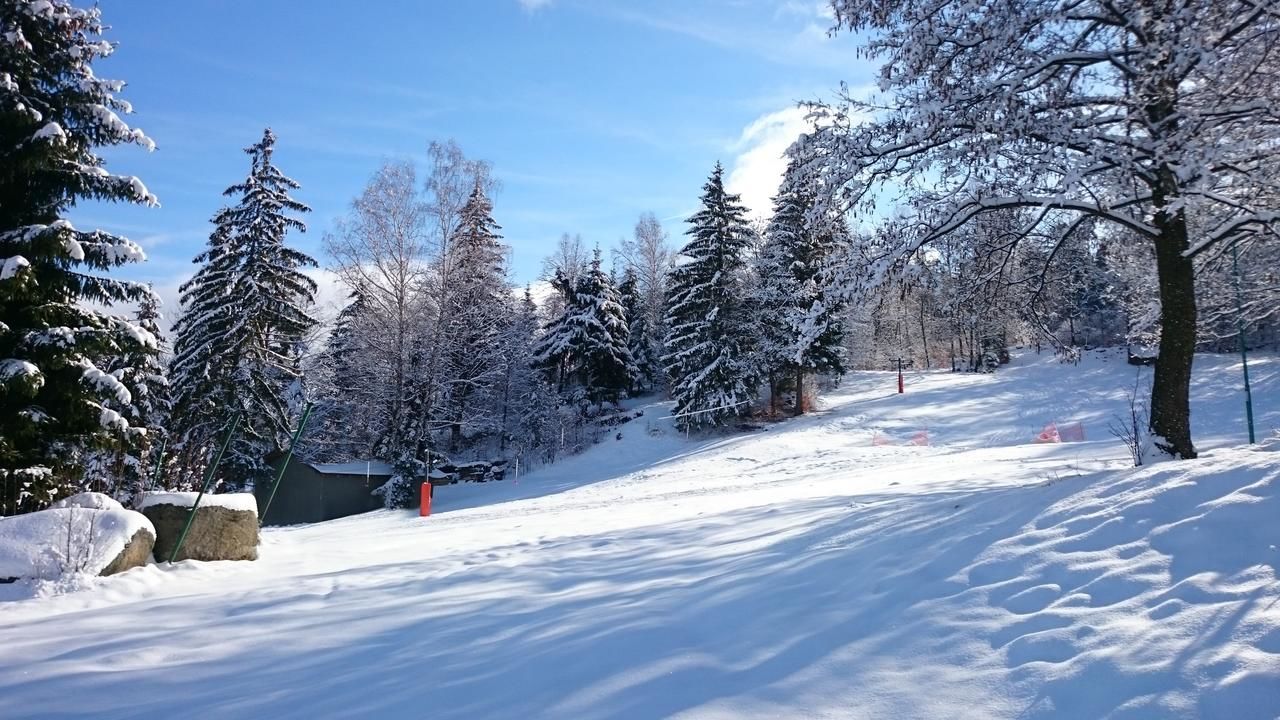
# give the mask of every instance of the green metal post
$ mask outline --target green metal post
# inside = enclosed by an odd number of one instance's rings
[[[301,417],[278,473],[266,503],[259,517],[260,525],[264,520],[280,484],[294,452],[297,443],[304,429],[310,414],[314,406],[314,402],[308,402]]]
[[[156,468],[148,491],[154,491],[160,477],[163,465],[167,443],[167,435],[162,440],[155,462]]]
[[[201,489],[189,513],[187,521],[169,557],[170,564],[174,561],[192,525],[196,511],[204,494],[206,493],[218,466],[240,422],[242,414],[239,410],[235,416],[214,461],[210,466]]]
[[[1243,299],[1241,277],[1239,265],[1238,243],[1233,243],[1232,247],[1233,259],[1233,269],[1236,288],[1237,310],[1237,320],[1239,344],[1242,361],[1246,414],[1249,438],[1249,443],[1253,445],[1256,441],[1250,383],[1248,368],[1247,347],[1245,332],[1245,324],[1243,314]]]

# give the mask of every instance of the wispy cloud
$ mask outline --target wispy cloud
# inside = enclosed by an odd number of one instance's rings
[[[763,17],[753,17],[741,8],[713,8],[709,11],[692,10],[686,3],[594,3],[584,7],[624,22],[684,36],[723,48],[748,53],[777,64],[839,70],[850,76],[859,75],[869,66],[857,56],[857,42],[850,36],[830,36],[827,32],[832,23],[825,2],[785,2]]]
[[[811,129],[812,125],[806,118],[807,110],[797,107],[791,107],[763,115],[749,124],[731,149],[737,153],[732,163],[726,184],[729,191],[739,194],[753,216],[767,217],[771,211],[772,198],[776,193],[786,168],[785,151],[801,134]]]
[[[518,0],[519,5],[527,12],[535,12],[551,5],[553,0]]]

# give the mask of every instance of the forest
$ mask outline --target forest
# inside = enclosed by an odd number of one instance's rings
[[[1194,353],[1275,348],[1280,342],[1280,171],[1272,160],[1280,135],[1280,16],[1265,2],[1017,2],[971,7],[920,1],[834,0],[832,33],[869,33],[869,53],[884,62],[877,88],[807,103],[812,125],[787,151],[787,167],[767,219],[751,217],[713,158],[680,234],[671,236],[652,212],[635,219],[633,236],[612,245],[566,231],[535,284],[515,285],[503,233],[500,173],[482,152],[441,137],[418,156],[383,163],[323,237],[323,256],[310,257],[291,242],[307,228],[306,183],[277,165],[275,132],[245,139],[244,174],[209,202],[212,228],[176,307],[162,308],[152,288],[111,274],[146,257],[139,244],[107,230],[77,228],[67,215],[80,202],[159,203],[139,178],[109,172],[103,148],[155,145],[130,123],[122,82],[95,76],[92,64],[114,52],[99,10],[50,1],[0,0],[0,505],[5,515],[34,511],[77,491],[94,490],[126,500],[150,488],[197,489],[211,471],[218,491],[240,491],[270,478],[269,458],[291,448],[310,461],[381,461],[396,468],[384,502],[403,507],[414,484],[449,461],[515,462],[530,469],[581,451],[637,419],[626,400],[654,394],[673,398],[676,426],[689,433],[728,432],[807,412],[848,370],[909,368],[996,373],[1011,347],[1033,348],[1075,363],[1084,349],[1125,345],[1133,362],[1156,365],[1143,418],[1159,450],[1194,459],[1187,398]],[[320,266],[337,276],[347,301],[333,320],[322,319],[310,270]]]

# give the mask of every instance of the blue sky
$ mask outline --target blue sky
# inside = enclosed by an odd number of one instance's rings
[[[825,4],[816,0],[652,0],[518,0],[334,2],[291,0],[100,0],[117,54],[95,67],[100,76],[125,80],[136,113],[128,119],[158,143],[154,154],[127,147],[107,152],[111,171],[140,176],[163,203],[160,209],[91,204],[77,208],[72,217],[81,226],[95,225],[127,234],[148,249],[149,262],[123,271],[129,277],[152,281],[170,301],[177,284],[192,272],[191,258],[202,248],[225,187],[244,176],[248,160],[242,152],[269,125],[278,133],[277,163],[304,186],[296,195],[312,207],[308,232],[289,240],[324,262],[320,239],[384,160],[422,159],[431,139],[456,139],[469,156],[491,160],[503,187],[495,198],[495,215],[513,249],[513,277],[520,284],[535,279],[543,259],[563,231],[608,248],[630,233],[640,212],[655,211],[677,243],[708,171],[720,159],[749,204],[762,207],[776,183],[781,151],[804,125],[795,101],[831,95],[841,81],[860,86],[871,76],[850,35],[828,39]]]

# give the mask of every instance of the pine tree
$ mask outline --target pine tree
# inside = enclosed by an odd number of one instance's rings
[[[449,244],[450,275],[456,279],[451,287],[444,288],[446,309],[440,340],[444,353],[444,379],[447,384],[444,411],[450,434],[450,451],[459,450],[465,429],[482,432],[496,429],[498,424],[490,412],[495,405],[484,402],[498,383],[502,367],[501,332],[512,314],[510,290],[506,277],[506,249],[501,243],[500,227],[492,216],[493,205],[478,181],[460,213],[458,226]]]
[[[315,324],[308,311],[317,286],[300,268],[316,265],[310,257],[283,244],[288,230],[305,231],[305,225],[289,213],[309,212],[308,207],[290,197],[289,191],[301,187],[272,164],[275,136],[268,128],[261,141],[245,149],[251,160],[250,174],[243,182],[230,186],[223,194],[237,198],[236,204],[220,211],[213,219],[215,227],[206,250],[194,260],[203,266],[182,288],[183,313],[175,327],[175,353],[171,369],[175,398],[175,431],[189,471],[198,471],[237,411],[243,414],[239,429],[222,462],[221,477],[232,488],[244,488],[265,471],[265,456],[279,447],[291,429],[289,396],[301,378],[299,347],[305,333]]]
[[[504,350],[504,376],[501,421],[503,433],[500,451],[508,452],[524,464],[539,458],[539,452],[549,447],[553,439],[557,406],[555,394],[540,372],[530,365],[529,360],[534,355],[539,327],[538,309],[527,286],[522,298],[517,305],[513,321],[507,326],[502,345]]]
[[[717,425],[743,413],[755,395],[757,370],[753,366],[752,354],[755,343],[744,298],[746,287],[746,254],[752,243],[753,234],[745,219],[746,211],[738,196],[727,193],[723,185],[723,168],[718,162],[704,188],[700,210],[689,219],[689,242],[679,251],[685,260],[672,271],[668,301],[665,367],[670,379],[679,427]]]
[[[105,447],[129,422],[109,405],[131,401],[129,388],[97,363],[155,344],[155,337],[128,320],[90,308],[88,303],[107,304],[137,301],[148,293],[144,285],[111,279],[95,273],[145,258],[137,244],[106,231],[79,231],[63,217],[78,201],[90,199],[151,205],[159,204],[139,179],[107,173],[96,148],[126,144],[155,148],[142,131],[130,128],[118,115],[131,113],[131,105],[115,96],[124,83],[95,77],[91,65],[112,53],[115,46],[104,40],[99,8],[77,9],[62,0],[31,2],[0,1],[0,503],[6,512],[38,509],[60,495],[77,490],[81,479],[75,451]]]
[[[631,389],[632,394],[651,391],[657,386],[661,370],[659,357],[655,351],[657,345],[645,300],[638,284],[637,277],[633,269],[629,265],[624,272],[622,281],[617,288],[621,305],[628,323],[628,347],[634,362],[636,379]]]
[[[802,414],[805,408],[804,381],[806,373],[843,373],[843,304],[834,299],[832,265],[845,233],[840,219],[814,218],[815,194],[807,179],[793,163],[788,169],[779,192],[774,199],[774,214],[764,231],[765,239],[757,258],[756,317],[761,326],[761,359],[769,376],[776,381],[779,375],[789,375],[795,386],[795,414]]]
[[[583,398],[593,403],[616,402],[633,384],[636,376],[635,363],[628,347],[629,335],[625,315],[616,290],[601,267],[600,253],[597,249],[587,269],[580,274],[572,289],[568,289],[569,280],[558,272],[553,282],[565,299],[564,309],[547,326],[535,349],[534,365],[547,369],[562,393],[572,386],[582,392]]]
[[[581,278],[575,297],[579,305],[581,321],[585,327],[584,370],[584,384],[587,389],[587,397],[594,402],[617,402],[635,383],[638,377],[635,361],[629,349],[630,339],[628,324],[617,290],[602,269],[600,249],[596,248],[591,265]]]
[[[561,269],[557,268],[549,281],[556,292],[559,300],[534,347],[533,365],[544,370],[550,383],[561,393],[565,392],[574,374],[573,369],[577,362],[579,328],[570,322],[576,302],[575,294],[577,287],[576,280],[566,275]]]
[[[118,435],[111,452],[103,459],[110,464],[105,476],[109,478],[113,495],[125,502],[148,488],[155,471],[155,463],[160,460],[157,455],[165,441],[171,405],[167,372],[161,356],[165,350],[159,325],[159,297],[150,292],[140,300],[135,316],[136,325],[158,341],[154,344],[142,344],[108,363],[109,371],[130,390],[131,398],[128,403],[109,403],[130,425]]]
[[[313,383],[317,402],[306,438],[307,457],[336,462],[371,458],[376,426],[369,419],[370,409],[377,406],[372,388],[380,381],[368,366],[369,356],[364,346],[361,326],[372,320],[366,295],[357,289],[350,294],[348,302],[338,314],[318,364],[319,378]]]

